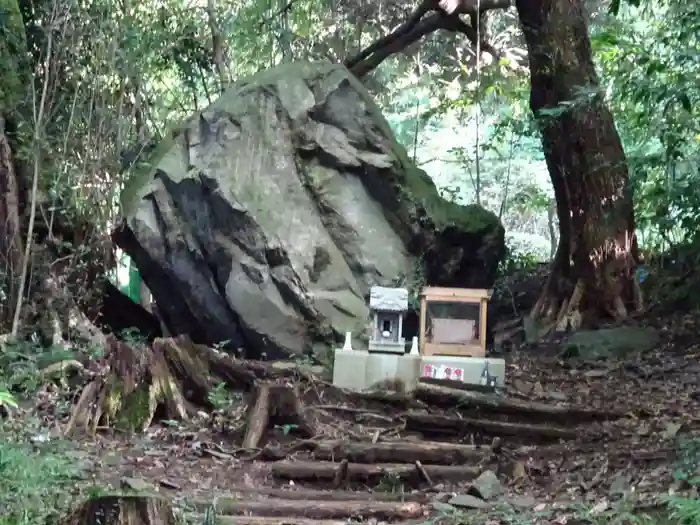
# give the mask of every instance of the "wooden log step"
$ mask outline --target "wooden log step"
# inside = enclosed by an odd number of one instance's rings
[[[314,451],[314,457],[321,460],[336,461],[346,460],[356,463],[414,463],[418,461],[424,464],[460,465],[467,463],[473,463],[491,455],[491,448],[462,444],[435,442],[421,442],[399,441],[371,443],[366,442],[326,441],[319,442]]]
[[[573,439],[578,435],[574,429],[544,425],[504,422],[480,419],[460,418],[418,413],[413,412],[406,415],[406,430],[419,432],[424,435],[460,435],[475,432],[495,436],[513,436],[523,438],[532,441],[539,441],[565,439]]]
[[[626,416],[624,412],[582,408],[524,401],[484,393],[463,391],[463,390],[434,385],[422,384],[414,393],[416,398],[432,406],[450,408],[458,407],[462,410],[477,409],[483,413],[501,414],[517,416],[529,421],[535,420],[540,421],[555,422],[562,425],[572,425],[592,421],[618,419]]]
[[[343,462],[337,463],[325,461],[290,461],[284,460],[272,463],[271,467],[273,476],[284,479],[314,481],[327,481],[332,480],[337,483],[341,477],[344,481],[378,481],[388,476],[396,477],[405,481],[420,482],[421,478],[429,484],[433,481],[444,481],[457,482],[474,480],[483,470],[477,466],[457,466],[385,463],[368,464]]]
[[[383,501],[428,503],[431,499],[430,495],[422,493],[350,491],[346,490],[324,490],[301,488],[279,488],[246,486],[234,487],[227,488],[227,494],[216,495],[217,505],[226,505],[229,500],[254,499],[265,497],[278,499],[299,500],[307,501],[314,500],[339,501]],[[203,499],[187,500],[187,504],[199,511],[203,512],[210,506],[211,502]]]
[[[502,414],[517,417],[527,421],[548,422],[569,426],[592,421],[619,419],[627,416],[626,412],[581,408],[573,406],[565,406],[517,400],[492,394],[466,391],[458,388],[421,383],[417,389],[410,395],[402,393],[380,391],[354,394],[358,398],[379,401],[401,407],[403,409],[416,407],[416,400],[434,407],[453,409],[457,406],[460,411],[477,411],[481,414]]]
[[[423,508],[421,504],[414,502],[381,502],[368,500],[350,501],[304,500],[293,500],[270,498],[257,500],[230,500],[223,502],[217,500],[216,505],[217,518],[221,516],[236,516],[251,515],[256,517],[283,518],[287,519],[291,517],[318,520],[328,520],[353,518],[372,519],[383,521],[416,519],[423,516]]]

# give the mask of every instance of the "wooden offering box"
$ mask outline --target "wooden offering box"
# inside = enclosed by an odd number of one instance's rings
[[[490,294],[489,290],[433,287],[425,287],[420,295],[420,321],[419,334],[420,351],[423,356],[439,355],[468,357],[485,357],[487,303]]]

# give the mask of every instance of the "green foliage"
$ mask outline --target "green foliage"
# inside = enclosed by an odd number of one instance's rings
[[[0,510],[0,525],[34,525],[38,523],[54,522],[74,502],[73,491],[77,480],[82,478],[81,472],[69,455],[61,451],[54,451],[33,445],[26,444],[7,428],[2,428],[0,432],[2,436],[0,443]]]
[[[0,384],[10,391],[20,393],[32,393],[41,385],[44,379],[41,370],[50,365],[61,361],[77,359],[77,352],[60,346],[44,348],[32,343],[19,341],[12,343],[6,343],[0,347],[0,370],[4,372],[0,380]]]
[[[0,68],[3,72],[3,77],[0,83],[0,114],[4,114],[7,110],[14,111],[17,105],[24,101],[25,97],[24,91],[28,78],[28,65],[25,59],[27,47],[21,14],[17,0],[0,0]]]
[[[507,247],[506,255],[501,263],[499,267],[499,275],[505,276],[513,274],[517,272],[526,271],[531,271],[537,268],[541,262],[541,259],[535,254],[531,252],[522,252],[514,251],[511,247]]]
[[[700,521],[700,500],[694,498],[684,497],[672,497],[668,499],[669,516],[673,521],[679,525],[697,525]]]
[[[207,395],[208,400],[215,409],[220,410],[230,406],[231,402],[231,394],[225,382],[219,382],[211,389],[209,391]]]
[[[696,6],[686,2],[641,3],[639,7],[621,6],[617,17],[595,32],[592,40],[608,96],[629,160],[631,179],[635,189],[637,222],[642,242],[648,247],[657,249],[688,241],[696,235],[700,206],[700,194],[696,189],[699,178],[700,144],[700,129],[697,124],[700,105],[700,86],[697,82],[700,66],[698,30],[700,19]]]
[[[0,390],[0,406],[8,406],[12,408],[17,408],[18,406],[16,398],[13,394],[6,390]]]

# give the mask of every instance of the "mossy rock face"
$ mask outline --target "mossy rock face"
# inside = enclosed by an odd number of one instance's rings
[[[444,199],[427,173],[413,165],[400,145],[394,144],[395,148],[405,167],[391,183],[396,202],[383,201],[386,207],[393,211],[392,221],[397,229],[402,232],[409,248],[421,260],[422,270],[422,285],[488,289],[494,284],[498,267],[505,255],[505,230],[497,216],[493,213],[476,204],[462,205]]]

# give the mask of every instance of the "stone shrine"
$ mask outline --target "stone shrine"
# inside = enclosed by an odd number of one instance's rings
[[[371,288],[369,305],[373,322],[372,330],[369,340],[369,352],[384,352],[400,354],[405,354],[405,340],[402,335],[403,323],[403,318],[408,309],[408,290],[403,288],[392,288],[376,286]]]

